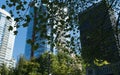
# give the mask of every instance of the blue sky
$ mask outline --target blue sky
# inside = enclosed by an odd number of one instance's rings
[[[24,51],[26,40],[26,36],[27,28],[22,28],[21,26],[18,30],[18,33],[15,40],[13,54],[13,58],[18,59],[19,56],[24,53]],[[3,3],[4,5],[6,0],[1,0],[0,3],[0,8]],[[8,9],[7,7],[6,11],[10,10]]]

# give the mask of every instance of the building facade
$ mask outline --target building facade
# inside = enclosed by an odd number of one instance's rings
[[[42,15],[44,15],[44,17],[47,15],[42,14],[42,13],[46,13],[46,9],[44,5],[42,3],[41,5],[41,1],[37,1],[40,3],[34,5],[36,6],[37,9],[38,8],[35,13],[35,8],[34,7],[31,7],[29,11],[29,13],[31,20],[29,23],[27,30],[27,36],[26,40],[32,39],[31,40],[35,37],[38,37],[36,38],[35,38],[34,43],[37,44],[38,44],[38,49],[34,51],[34,56],[37,57],[38,57],[43,53],[48,50],[47,40],[46,39],[41,37],[41,34],[39,30],[39,32],[35,32],[34,34],[34,27],[40,27],[40,24],[38,25],[39,24],[35,24],[35,18],[38,17],[39,14],[37,13],[41,13]],[[25,55],[25,58],[29,60],[30,58],[32,46],[30,44],[26,43],[24,57]],[[39,19],[39,23],[41,22]]]
[[[4,63],[5,64],[8,66],[14,66],[9,63],[15,63],[11,61],[13,61],[13,58],[12,57],[14,44],[15,36],[16,35],[12,34],[14,33],[8,30],[9,26],[14,26],[15,23],[13,18],[8,19],[5,17],[9,16],[10,18],[10,14],[4,10],[2,9],[0,9],[0,65]]]
[[[119,61],[120,61],[119,58],[120,58],[119,53],[119,36],[116,35],[116,19],[113,10],[105,3],[107,2],[102,1],[101,2],[94,5],[89,8],[81,13],[80,13],[79,17],[80,25],[81,41],[82,51],[81,50],[83,58],[84,59],[89,59],[88,63],[92,63],[92,66],[88,67],[87,66],[86,72],[88,73],[85,75],[120,75],[119,64],[120,64]],[[106,60],[107,61],[111,64],[108,65],[102,66],[101,67],[93,65],[96,59],[104,61]],[[89,55],[89,57],[85,57],[84,54],[87,55]],[[118,36],[118,40],[117,38]]]
[[[101,60],[106,60],[111,63],[118,62],[119,60],[119,50],[116,36],[115,23],[116,25],[115,21],[115,17],[114,14],[111,14],[112,10],[113,9],[109,9],[107,5],[104,1],[103,1],[99,3],[90,7],[90,8],[87,9],[89,10],[83,11],[84,12],[80,13],[79,17],[80,23],[80,30],[81,44],[82,48],[83,58],[87,59],[88,58],[89,59],[89,63],[94,63],[94,60],[98,59]],[[86,53],[86,55],[90,55],[92,57],[87,57],[87,58],[83,55]]]

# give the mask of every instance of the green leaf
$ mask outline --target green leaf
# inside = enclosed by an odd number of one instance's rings
[[[14,2],[16,0],[10,0],[10,2]]]
[[[22,8],[22,11],[26,10],[24,9],[26,8]]]
[[[49,0],[41,0],[42,3],[47,4],[49,3]]]
[[[18,14],[21,12],[17,11],[17,15]]]
[[[25,4],[27,4],[27,1],[22,2]]]
[[[8,30],[11,31],[13,30],[13,27],[11,26],[9,26]]]
[[[26,42],[29,44],[33,43],[32,42],[31,38],[30,40],[29,38]]]
[[[10,16],[6,16],[6,17],[8,20],[12,18]]]
[[[4,9],[7,7],[4,5],[3,4],[1,8]]]
[[[29,22],[30,22],[31,19],[29,15],[26,15],[26,21]]]
[[[12,4],[7,5],[10,7],[11,7],[14,5]]]
[[[14,31],[14,35],[17,35],[18,31]]]
[[[14,21],[19,22],[19,18],[15,18]]]
[[[14,27],[18,28],[21,26],[17,25]]]
[[[17,7],[16,5],[16,10],[20,10],[21,8],[21,6],[19,4]]]
[[[23,26],[23,27],[27,27],[28,25],[28,23],[24,23]]]

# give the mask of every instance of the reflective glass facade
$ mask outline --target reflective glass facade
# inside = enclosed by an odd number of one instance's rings
[[[13,33],[13,32],[8,31],[8,27],[10,26],[14,26],[15,22],[14,22],[13,18],[9,19],[5,18],[8,16],[10,17],[10,14],[4,10],[2,9],[0,9],[0,64],[4,63],[8,65],[9,66],[10,66],[9,62],[10,64],[12,60],[13,48],[14,44],[15,36]]]
[[[39,48],[38,49],[34,51],[34,56],[36,57],[40,57],[38,56],[48,50],[48,46],[46,42],[48,41],[45,39],[40,37],[40,34],[42,33],[38,32],[34,35],[38,37],[35,39],[35,43],[38,43],[39,44]],[[27,36],[26,40],[34,38],[33,37],[33,29],[35,25],[34,26],[34,21],[35,15],[38,16],[36,15],[38,14],[34,14],[34,9],[35,8],[31,7],[29,12],[31,19],[31,20],[28,26],[27,30],[27,34],[26,38]],[[31,51],[31,45],[27,43],[26,42],[24,57],[25,55],[25,58],[29,60],[30,59]],[[42,4],[41,7],[41,11],[37,11],[37,13],[44,12],[45,12],[46,9],[45,8]],[[41,42],[45,42],[44,44]]]

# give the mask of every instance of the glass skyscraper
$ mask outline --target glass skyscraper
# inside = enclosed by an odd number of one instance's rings
[[[12,34],[14,33],[8,30],[9,26],[14,26],[15,22],[13,18],[12,17],[9,19],[5,18],[8,16],[10,17],[10,14],[4,10],[2,9],[0,9],[0,65],[4,63],[5,64],[8,66],[14,67],[14,62],[15,62],[12,58],[14,44],[15,36],[16,35]]]
[[[27,35],[26,42],[28,39],[32,39],[33,37],[37,37],[34,41],[34,43],[38,43],[39,47],[38,49],[34,51],[34,55],[35,57],[39,57],[39,55],[43,53],[47,50],[48,50],[48,45],[46,44],[47,40],[41,37],[40,36],[41,33],[39,32],[35,33],[35,36],[34,33],[34,29],[33,31],[35,24],[34,23],[35,19],[36,18],[34,17],[39,15],[35,14],[34,9],[35,11],[34,7],[31,7],[29,11],[29,13],[31,20],[29,23],[27,30]],[[30,44],[26,43],[24,57],[25,55],[25,58],[29,60],[30,59],[31,51],[32,49]],[[40,3],[39,2],[39,7],[38,4],[36,4],[37,6],[36,7],[38,8],[37,13],[41,13],[46,12],[46,10],[45,6]],[[40,12],[39,10],[40,7]],[[40,26],[39,24],[38,26]]]

